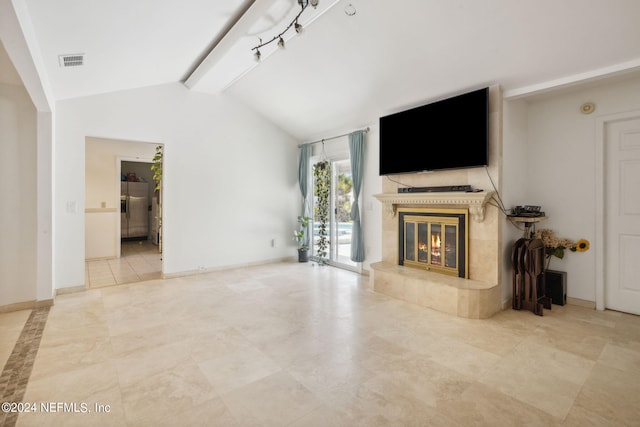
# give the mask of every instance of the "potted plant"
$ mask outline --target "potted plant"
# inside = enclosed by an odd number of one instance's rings
[[[156,146],[156,151],[152,161],[151,168],[152,173],[153,171],[153,180],[156,184],[155,191],[159,191],[161,188],[162,179],[163,171],[163,146],[161,145]]]
[[[299,229],[294,230],[294,235],[293,239],[298,242],[298,262],[308,262],[309,258],[309,253],[308,255],[309,248],[305,237],[308,229],[311,218],[306,216],[298,216]]]
[[[314,195],[316,198],[314,209],[314,215],[316,220],[319,225],[318,234],[319,237],[316,246],[315,254],[318,256],[318,265],[328,265],[327,252],[330,243],[328,237],[328,227],[330,207],[331,177],[331,165],[329,161],[324,160],[315,164],[313,168],[314,182]]]

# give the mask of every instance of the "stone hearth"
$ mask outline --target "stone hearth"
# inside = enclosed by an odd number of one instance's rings
[[[393,297],[448,313],[467,318],[489,318],[501,309],[501,293],[498,277],[499,235],[498,218],[498,210],[487,203],[492,198],[493,192],[469,193],[453,192],[451,193],[387,193],[374,196],[384,205],[383,230],[382,242],[383,246],[382,261],[371,265],[373,290]],[[469,274],[467,279],[399,265],[398,258],[398,224],[397,209],[403,207],[447,208],[467,209],[471,219],[469,223]]]

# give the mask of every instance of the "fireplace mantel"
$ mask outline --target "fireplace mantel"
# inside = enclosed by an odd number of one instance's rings
[[[384,206],[384,211],[391,217],[395,217],[398,205],[411,205],[457,207],[468,208],[473,221],[478,222],[483,222],[485,215],[485,206],[492,197],[494,193],[493,191],[484,192],[447,192],[425,193],[386,193],[374,195]]]

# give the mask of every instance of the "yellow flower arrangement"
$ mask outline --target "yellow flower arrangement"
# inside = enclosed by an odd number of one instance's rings
[[[576,244],[575,249],[570,249],[579,252],[585,252],[590,248],[590,244],[588,240],[584,239],[580,239]]]
[[[586,252],[590,247],[590,242],[585,239],[581,239],[576,242],[570,239],[556,237],[554,231],[550,229],[541,229],[535,233],[534,238],[541,239],[545,247],[545,252],[547,256],[547,270],[550,262],[551,256],[554,256],[561,259],[564,257],[565,249],[567,249],[573,252]]]

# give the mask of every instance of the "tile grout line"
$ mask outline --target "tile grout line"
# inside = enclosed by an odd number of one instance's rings
[[[18,420],[19,411],[11,411],[5,412],[4,407],[6,401],[10,404],[22,402],[40,344],[43,332],[49,313],[50,307],[33,309],[24,326],[11,354],[6,363],[0,377],[0,404],[3,404],[3,410],[0,411],[0,425],[10,427],[14,426]]]

